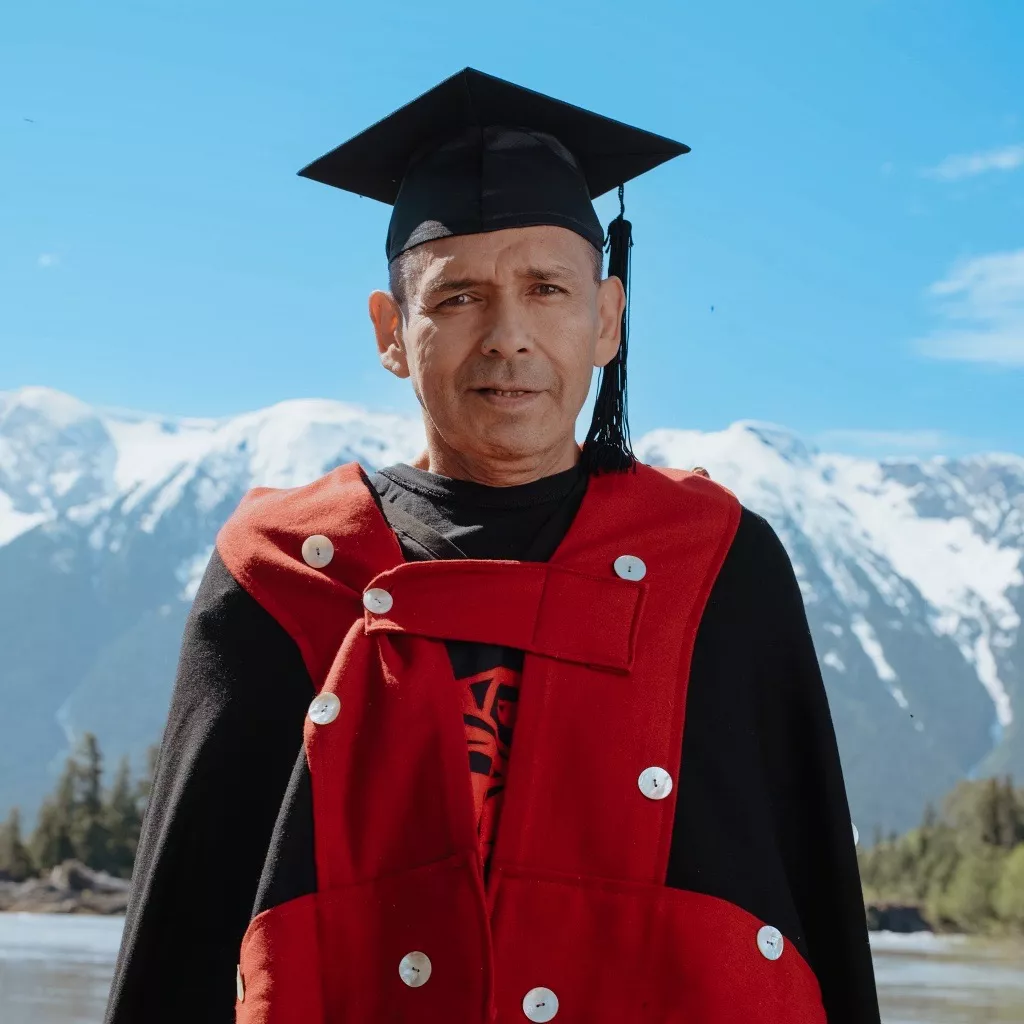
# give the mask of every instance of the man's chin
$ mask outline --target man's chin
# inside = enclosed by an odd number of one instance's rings
[[[545,449],[544,438],[540,433],[529,429],[522,424],[497,424],[493,423],[480,424],[479,430],[468,429],[463,425],[461,432],[467,439],[467,447],[461,450],[478,457],[503,460],[526,458]]]

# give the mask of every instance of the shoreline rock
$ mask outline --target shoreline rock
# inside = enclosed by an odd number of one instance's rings
[[[900,933],[934,932],[933,928],[923,917],[919,907],[912,905],[886,904],[867,904],[866,911],[869,931],[887,931]]]
[[[0,912],[18,912],[72,914],[78,913],[108,915],[124,914],[127,906],[130,881],[99,871],[94,871],[78,861],[66,861],[43,876],[19,882],[0,879]]]

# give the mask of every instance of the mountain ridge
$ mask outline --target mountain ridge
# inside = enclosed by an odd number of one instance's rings
[[[19,803],[31,815],[69,744],[86,728],[98,733],[109,756],[141,756],[162,727],[185,616],[219,527],[251,486],[296,487],[354,459],[370,470],[414,458],[424,448],[421,422],[327,399],[294,399],[234,417],[188,418],[97,408],[49,388],[0,392],[0,648],[10,654],[0,672],[0,695],[16,712],[0,723],[0,805]],[[665,428],[647,433],[633,447],[644,462],[688,468],[699,464],[775,527],[795,564],[836,723],[855,820],[887,829],[913,825],[924,804],[970,774],[1009,770],[1024,777],[1024,638],[1024,457],[1009,454],[875,460],[824,452],[780,425],[745,419],[713,434]]]

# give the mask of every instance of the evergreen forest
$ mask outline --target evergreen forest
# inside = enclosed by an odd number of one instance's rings
[[[0,878],[19,881],[41,874],[68,860],[78,860],[90,868],[124,878],[130,878],[159,748],[154,745],[148,751],[146,769],[141,777],[133,777],[127,758],[121,760],[109,785],[104,785],[103,757],[96,736],[87,732],[66,763],[53,791],[40,806],[35,826],[30,835],[24,835],[19,808],[13,808],[0,828]]]

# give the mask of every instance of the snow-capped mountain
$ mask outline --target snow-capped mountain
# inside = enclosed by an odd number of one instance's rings
[[[423,449],[420,421],[324,400],[292,401],[224,420],[181,419],[94,408],[44,387],[0,394],[0,813],[17,802],[30,816],[53,781],[69,743],[85,730],[95,731],[109,757],[136,756],[161,733],[184,621],[218,528],[251,485],[292,486],[311,480],[339,464],[357,459],[368,469],[411,459]],[[1024,633],[1024,457],[1009,455],[876,461],[818,452],[782,428],[747,422],[714,434],[658,429],[634,446],[644,462],[689,468],[698,464],[776,526],[797,567],[840,741],[855,822],[866,828],[903,828],[916,821],[924,804],[970,773],[1011,772],[1024,779]]]

